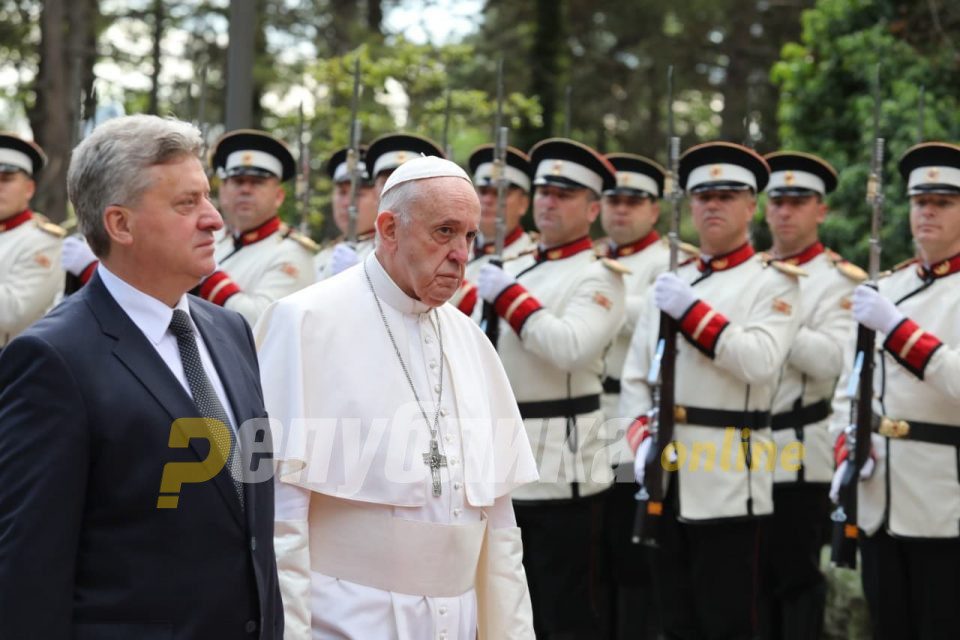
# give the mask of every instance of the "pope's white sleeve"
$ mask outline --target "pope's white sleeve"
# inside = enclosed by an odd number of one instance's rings
[[[532,621],[532,608],[525,573],[522,562],[523,552],[520,529],[516,526],[511,500],[508,495],[496,499],[494,505],[487,511],[488,525],[478,570],[476,588],[478,611],[478,639],[483,640],[531,640],[535,638]]]
[[[288,640],[302,640],[311,636],[311,611],[310,602],[311,582],[308,523],[310,496],[309,490],[283,482],[278,477],[275,481],[275,529],[274,540],[279,582],[284,611],[285,625],[284,637]]]

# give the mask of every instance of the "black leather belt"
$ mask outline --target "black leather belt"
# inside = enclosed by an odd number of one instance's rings
[[[710,409],[694,407],[677,406],[675,408],[675,418],[677,422],[700,426],[725,428],[729,427],[757,429],[766,428],[770,426],[770,411],[745,411]]]
[[[873,430],[881,435],[893,439],[909,440],[960,447],[960,426],[931,423],[909,420],[896,420],[886,417],[882,417],[875,414],[874,419]]]
[[[603,392],[609,394],[619,394],[621,391],[621,383],[619,379],[614,378],[610,377],[605,377],[602,382]]]
[[[589,395],[559,400],[532,402],[521,402],[517,404],[523,419],[533,418],[570,417],[599,410],[600,406],[600,395]]]
[[[777,431],[787,429],[796,429],[801,428],[806,425],[815,423],[827,418],[830,414],[830,407],[828,402],[823,399],[815,403],[796,409],[782,413],[774,414],[771,419],[771,426],[772,430]]]

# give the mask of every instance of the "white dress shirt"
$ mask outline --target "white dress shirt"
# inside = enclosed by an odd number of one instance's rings
[[[204,370],[230,420],[231,426],[236,432],[237,427],[236,420],[223,385],[202,337],[191,316],[186,293],[181,297],[173,309],[159,300],[137,289],[109,271],[101,262],[97,267],[99,275],[108,292],[148,340],[180,383],[188,396],[192,396],[182,363],[176,338],[169,327],[175,308],[186,312],[194,329],[194,333]]]

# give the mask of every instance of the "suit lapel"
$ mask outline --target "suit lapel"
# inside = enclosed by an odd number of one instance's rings
[[[104,334],[115,340],[114,354],[166,411],[172,422],[178,418],[197,417],[199,413],[192,399],[148,340],[112,297],[96,273],[82,291]],[[238,523],[243,526],[243,519],[239,503],[228,472],[224,470],[211,480],[227,502]],[[201,448],[197,439],[190,439],[189,447],[201,462],[207,457],[207,451]],[[218,364],[218,371],[223,371]]]

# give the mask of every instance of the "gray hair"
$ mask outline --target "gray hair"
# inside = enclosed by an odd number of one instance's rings
[[[203,146],[201,133],[194,125],[171,118],[165,118],[149,115],[135,115],[112,119],[99,126],[73,150],[67,177],[67,191],[77,217],[80,232],[85,236],[94,253],[101,258],[109,255],[110,241],[103,222],[103,213],[107,207],[114,204],[130,206],[135,205],[150,183],[147,170],[151,167],[185,156],[199,157]]]
[[[413,205],[422,194],[423,185],[420,184],[423,180],[411,180],[397,185],[382,193],[378,205],[378,215],[384,211],[390,211],[394,213],[398,226],[405,227],[411,222]],[[377,246],[381,245],[378,231],[375,241]]]

